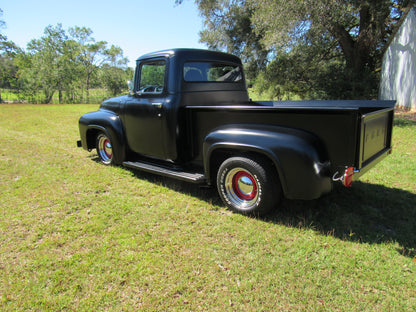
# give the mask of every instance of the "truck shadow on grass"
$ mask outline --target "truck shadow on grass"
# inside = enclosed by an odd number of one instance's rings
[[[399,253],[412,258],[416,256],[416,194],[399,189],[389,188],[382,186],[359,182],[355,182],[351,188],[347,189],[339,185],[335,186],[333,192],[317,200],[311,201],[294,201],[284,200],[280,208],[274,215],[270,216],[269,221],[294,227],[314,229],[324,235],[330,235],[348,241],[375,244],[389,242],[397,242],[400,246]]]
[[[399,189],[389,188],[383,186],[359,182],[355,182],[351,188],[346,188],[339,184],[334,185],[333,191],[317,200],[307,201],[283,199],[279,207],[271,215],[258,220],[297,228],[312,229],[324,235],[329,235],[345,241],[374,244],[390,242],[397,242],[400,246],[397,251],[401,254],[412,258],[416,256],[416,194]],[[130,170],[138,179],[144,179],[149,182],[164,186],[175,191],[184,193],[202,200],[217,207],[225,208],[217,193],[216,188],[201,188],[195,185],[138,171]]]

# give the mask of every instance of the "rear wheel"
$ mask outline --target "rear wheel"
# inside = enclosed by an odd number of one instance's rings
[[[96,150],[102,164],[107,165],[113,164],[113,149],[111,141],[109,137],[104,133],[101,133],[97,136],[96,141]]]
[[[275,171],[269,162],[261,158],[237,157],[232,157],[224,161],[219,168],[217,176],[217,186],[219,194],[224,203],[233,211],[244,214],[259,215],[264,215],[268,213],[276,207],[280,201],[281,197],[281,188]]]

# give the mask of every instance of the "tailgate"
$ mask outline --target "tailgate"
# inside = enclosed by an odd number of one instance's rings
[[[376,160],[387,153],[391,151],[391,142],[393,122],[394,112],[394,108],[388,108],[363,115],[361,119],[361,132],[359,156],[358,169],[368,166],[371,163],[376,163]]]

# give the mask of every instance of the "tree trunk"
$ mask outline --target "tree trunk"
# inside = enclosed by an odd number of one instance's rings
[[[335,25],[333,28],[333,32],[334,36],[339,43],[343,52],[346,61],[346,65],[348,69],[352,71],[355,75],[359,77],[365,70],[369,60],[369,56],[371,52],[371,48],[369,44],[368,45],[370,39],[364,38],[364,36],[358,37],[355,41],[351,36],[343,27],[339,25]]]
[[[86,101],[88,105],[90,103],[89,98],[90,81],[90,75],[91,75],[89,71],[87,74],[86,89],[86,97],[87,95]]]
[[[355,77],[360,77],[366,70],[370,64],[369,63],[371,56],[376,49],[376,45],[378,38],[378,32],[383,31],[376,28],[381,26],[377,25],[376,21],[377,16],[374,16],[375,12],[375,8],[371,9],[369,4],[361,4],[359,15],[359,28],[357,36],[353,37],[349,31],[339,24],[330,25],[330,30],[333,35],[340,45],[346,61],[347,68],[353,72]]]
[[[50,92],[46,90],[44,90],[44,94],[45,96],[44,100],[44,104],[50,104],[51,102],[55,91],[52,91]]]

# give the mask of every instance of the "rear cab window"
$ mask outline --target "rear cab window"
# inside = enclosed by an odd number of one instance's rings
[[[243,78],[242,72],[242,68],[238,65],[234,64],[229,64],[218,62],[187,62],[184,64],[184,68],[183,72],[184,76],[183,78],[185,82],[228,82],[230,83],[241,82]]]

